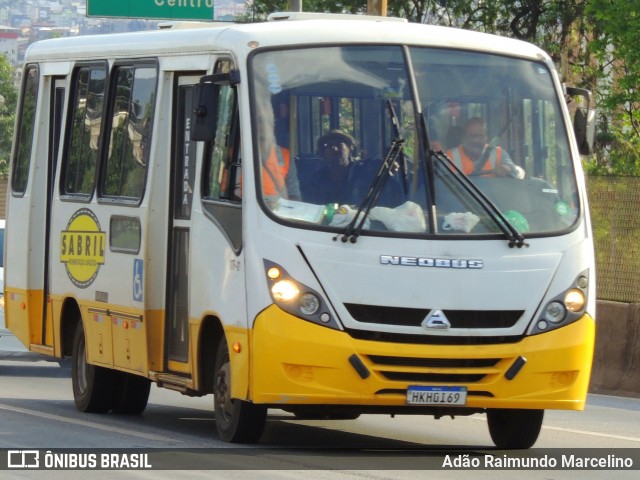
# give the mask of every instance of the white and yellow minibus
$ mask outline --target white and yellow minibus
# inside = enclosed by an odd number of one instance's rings
[[[76,408],[86,412],[142,413],[147,403],[151,383],[191,396],[214,395],[215,423],[221,440],[252,443],[261,437],[269,409],[281,409],[303,418],[354,419],[363,414],[455,416],[486,413],[493,442],[500,448],[528,448],[537,440],[545,409],[583,410],[588,388],[595,336],[595,274],[591,230],[580,154],[589,150],[594,115],[588,91],[563,86],[549,56],[529,43],[483,34],[376,17],[276,14],[268,22],[46,40],[32,45],[26,53],[10,177],[6,233],[5,304],[7,325],[30,350],[59,358],[72,357],[72,382]]]

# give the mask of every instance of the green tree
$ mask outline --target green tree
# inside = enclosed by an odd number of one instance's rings
[[[589,45],[595,60],[593,70],[597,80],[597,104],[600,112],[597,136],[597,151],[589,166],[593,172],[635,175],[640,175],[640,77],[640,8],[636,2],[627,0],[590,0],[586,8],[592,29],[592,39]]]
[[[344,2],[331,0],[304,0],[303,5],[304,11],[309,12],[340,13],[366,13],[367,9],[367,0],[353,0]],[[260,21],[265,19],[271,12],[286,11],[291,11],[291,4],[290,0],[259,0],[257,1],[251,1],[247,2],[248,21]]]
[[[5,177],[8,172],[8,168],[10,161],[11,149],[14,127],[17,98],[17,90],[14,85],[13,74],[14,70],[7,58],[0,53],[0,158],[0,176]]]

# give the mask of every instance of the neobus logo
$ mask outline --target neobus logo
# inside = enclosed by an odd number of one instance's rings
[[[394,256],[390,255],[380,255],[380,263],[384,265],[419,266],[418,267],[466,269],[481,269],[485,266],[483,260],[457,259],[442,259],[422,257]]]
[[[85,209],[80,209],[73,214],[65,230],[61,232],[60,261],[65,264],[67,273],[71,281],[80,288],[85,288],[92,284],[97,276],[100,266],[104,264],[105,256],[106,233],[102,231],[97,218],[91,210]]]

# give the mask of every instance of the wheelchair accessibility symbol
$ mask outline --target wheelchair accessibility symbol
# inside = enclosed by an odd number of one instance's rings
[[[144,267],[144,263],[142,259],[134,259],[133,272],[133,300],[139,302],[143,302],[143,283]]]

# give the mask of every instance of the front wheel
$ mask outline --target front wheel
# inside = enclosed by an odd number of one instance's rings
[[[224,336],[220,341],[217,349],[214,372],[214,403],[216,428],[220,438],[224,441],[232,443],[253,443],[258,441],[263,432],[266,421],[267,411],[266,407],[237,399],[231,399],[231,372],[229,352],[226,340]]]
[[[488,409],[487,416],[489,431],[494,444],[500,449],[528,449],[535,443],[540,433],[544,414],[544,410],[495,409]]]
[[[79,411],[91,413],[106,413],[111,409],[113,402],[114,372],[109,369],[89,364],[86,358],[86,343],[82,321],[80,320],[77,325],[73,339],[72,383],[75,405]]]

